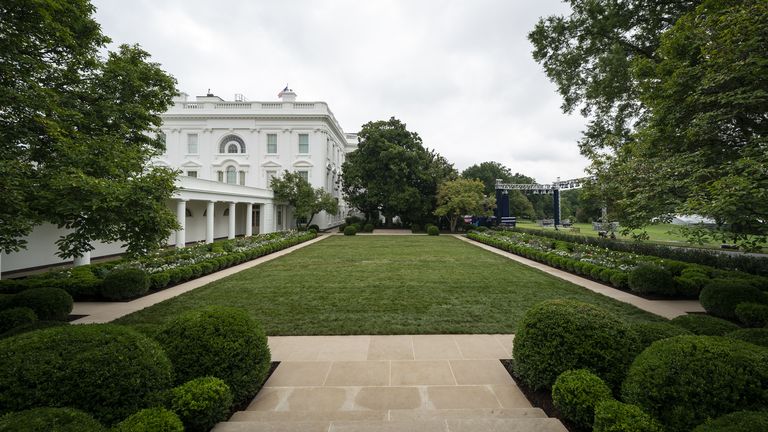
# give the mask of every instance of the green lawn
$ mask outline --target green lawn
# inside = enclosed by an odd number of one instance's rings
[[[633,321],[660,319],[634,307],[605,297],[447,236],[431,237],[423,236],[334,236],[285,256],[226,278],[117,320],[121,324],[157,325],[189,309],[209,305],[235,306],[247,309],[251,315],[262,323],[269,335],[420,334],[451,333],[514,333],[518,322],[529,307],[545,299],[570,298],[601,305]]]

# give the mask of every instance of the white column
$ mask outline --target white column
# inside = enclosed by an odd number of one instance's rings
[[[78,266],[89,265],[91,262],[91,255],[90,251],[86,252],[82,255],[74,258],[74,260],[73,264],[76,268]]]
[[[177,221],[180,226],[180,229],[176,231],[176,247],[181,248],[185,247],[185,230],[186,208],[186,200],[178,200],[177,203]]]
[[[212,201],[208,201],[206,209],[206,237],[205,242],[208,244],[213,243],[214,235],[214,223],[215,203]]]
[[[261,204],[260,215],[260,229],[262,234],[274,232],[275,230],[274,208],[274,204],[270,203]]]
[[[236,208],[236,202],[229,202],[228,229],[228,238],[231,239],[235,238],[235,234],[236,212],[235,214]]]
[[[247,203],[246,212],[246,221],[245,236],[248,237],[253,235],[253,203]]]

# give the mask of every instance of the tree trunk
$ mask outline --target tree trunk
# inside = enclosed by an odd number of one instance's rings
[[[456,227],[459,217],[452,217],[450,220],[450,231],[452,232],[456,232]]]

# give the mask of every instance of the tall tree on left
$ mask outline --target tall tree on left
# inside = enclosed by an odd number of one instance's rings
[[[75,257],[91,251],[93,241],[124,242],[129,254],[139,254],[160,246],[177,225],[165,202],[174,191],[175,171],[149,165],[149,159],[164,152],[165,142],[159,130],[161,113],[168,107],[175,92],[175,79],[148,60],[150,55],[137,46],[121,45],[116,52],[101,54],[109,41],[92,16],[95,9],[88,0],[7,0],[0,3],[0,198],[0,250],[9,253],[25,248],[25,237],[40,223],[49,222],[66,229],[68,233],[56,241],[61,258]]]

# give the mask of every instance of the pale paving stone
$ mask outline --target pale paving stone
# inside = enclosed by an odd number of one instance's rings
[[[499,401],[502,407],[507,408],[527,408],[532,407],[530,402],[516,385],[491,385],[490,387],[493,392]]]
[[[448,432],[447,423],[441,420],[424,420],[420,421],[409,421],[365,422],[348,422],[340,421],[332,423],[329,432]]]
[[[213,428],[211,432],[328,432],[331,426],[331,422],[327,421],[295,422],[265,422],[233,422],[219,423]]]
[[[501,409],[436,409],[414,410],[389,410],[389,419],[393,421],[402,420],[465,419],[478,418],[547,418],[546,414],[539,408],[514,408],[510,409],[505,408]]]
[[[488,418],[484,419],[470,419],[446,420],[449,432],[568,432],[559,420],[550,418],[537,418],[507,419]]]
[[[391,385],[395,386],[400,385],[455,385],[456,381],[448,361],[443,360],[439,361],[391,361]]]
[[[514,381],[499,360],[451,360],[450,365],[456,380],[457,384],[462,385],[503,384],[514,384]]]
[[[507,353],[494,336],[490,335],[455,335],[454,339],[458,347],[463,359],[499,359],[507,357]]]
[[[341,410],[345,405],[350,397],[350,393],[354,393],[348,389],[336,387],[311,387],[303,388],[299,388],[293,388],[287,398],[285,405],[285,410],[296,411],[328,411]]]
[[[291,390],[284,388],[270,388],[264,387],[259,392],[252,402],[248,405],[247,410],[262,411],[272,411],[285,402]]]
[[[468,409],[491,408],[502,408],[496,397],[489,387],[485,386],[427,386],[428,403],[430,407],[437,409]]]
[[[403,335],[399,336],[371,336],[368,352],[368,360],[414,360],[413,344],[413,340],[411,336]]]
[[[264,385],[266,387],[295,387],[322,386],[331,368],[331,362],[302,362],[282,361]]]
[[[385,386],[389,385],[389,362],[385,361],[340,361],[331,363],[330,371],[323,385],[328,386]]]
[[[508,356],[504,358],[512,358],[513,347],[514,339],[514,334],[495,334],[494,337],[504,349],[507,355]]]
[[[413,338],[414,354],[416,360],[438,360],[461,359],[461,354],[452,335],[415,335]]]
[[[365,387],[360,390],[355,399],[355,406],[359,409],[383,410],[396,409],[414,409],[421,408],[423,404],[419,389],[415,387]]]
[[[388,420],[389,415],[388,411],[382,410],[357,410],[355,411],[254,411],[244,411],[236,412],[229,421],[294,421],[298,422],[305,421],[383,421]]]

